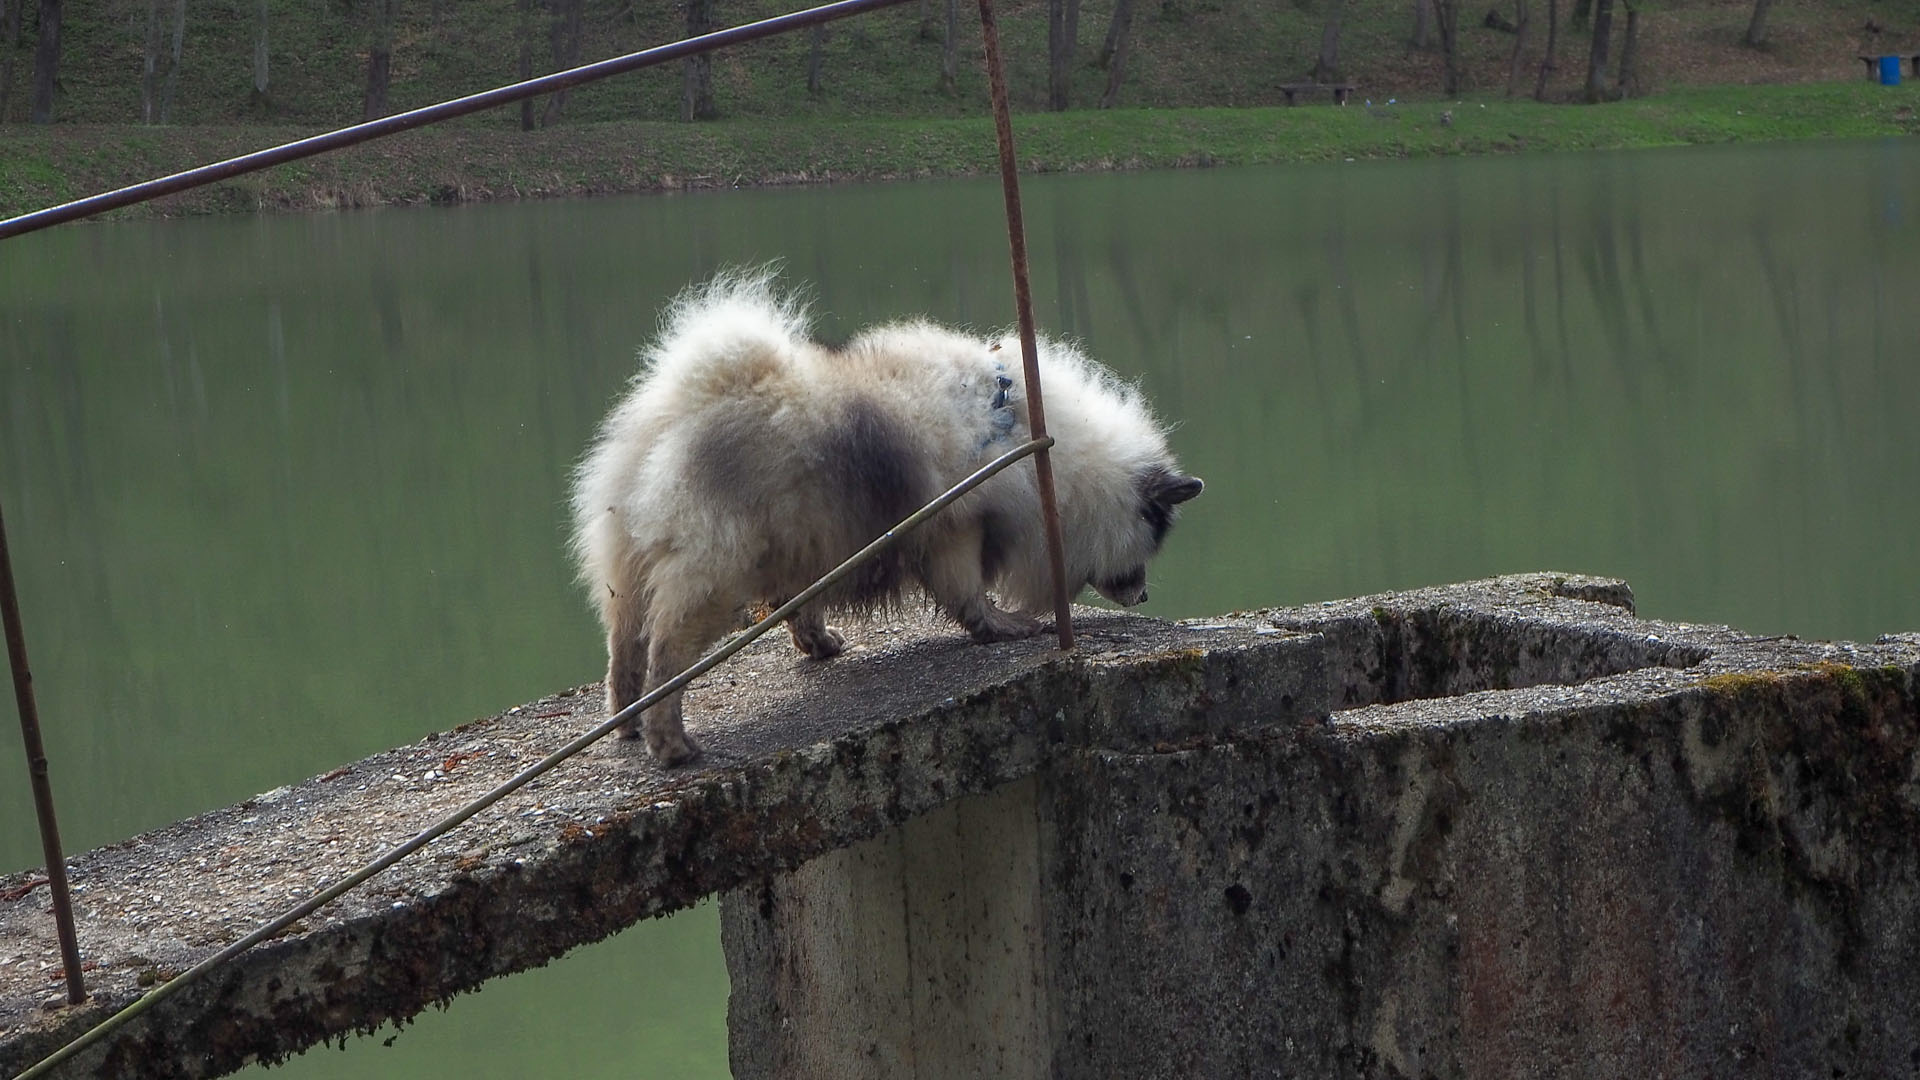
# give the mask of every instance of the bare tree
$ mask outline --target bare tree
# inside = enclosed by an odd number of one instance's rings
[[[1117,104],[1119,92],[1123,81],[1130,45],[1130,30],[1135,0],[1116,0],[1112,25],[1102,51],[1108,75],[1106,86],[1100,102],[1100,108],[1112,108]]]
[[[1619,63],[1616,93],[1621,98],[1627,97],[1636,85],[1637,40],[1639,27],[1640,8],[1636,0],[1622,0],[1626,13],[1626,25]]]
[[[1049,29],[1048,44],[1049,53],[1048,106],[1051,111],[1065,111],[1069,106],[1071,65],[1076,46],[1079,0],[1048,0]]]
[[[21,10],[27,0],[0,0],[0,38],[4,39],[0,44],[0,123],[7,122],[10,108],[15,69],[15,55],[18,47],[21,19]]]
[[[52,119],[54,94],[57,85],[60,45],[61,0],[40,0],[38,32],[29,122],[36,124],[49,124]]]
[[[1548,10],[1548,26],[1547,39],[1534,90],[1534,98],[1539,101],[1545,101],[1549,81],[1557,66],[1556,60],[1558,29],[1558,0],[1547,0]]]
[[[185,0],[176,0],[173,4],[173,28],[171,50],[167,48],[167,19],[163,13],[163,0],[148,0],[147,29],[145,37],[141,86],[141,114],[143,124],[168,124],[173,89],[176,84],[184,34]],[[260,81],[263,70],[257,66],[264,63],[256,51],[256,79]],[[0,117],[4,117],[4,108],[0,108]]]
[[[1338,46],[1346,0],[1326,0],[1325,9],[1326,18],[1323,27],[1317,60],[1311,76],[1316,82],[1327,83],[1338,82],[1340,78],[1339,51]]]
[[[169,60],[160,93],[158,121],[162,126],[171,122],[171,108],[177,87],[182,62],[187,0],[175,0],[172,37]]]
[[[578,66],[581,53],[583,0],[553,0],[552,17],[550,24],[550,43],[554,70],[563,70]],[[541,120],[541,127],[552,126],[561,120],[569,91],[562,89],[549,95]]]
[[[388,96],[391,69],[392,27],[398,0],[371,0],[369,7],[370,23],[367,78],[363,109],[363,120],[378,119],[388,114]]]
[[[519,25],[517,67],[518,79],[524,83],[533,77],[532,51],[534,30],[533,8],[535,0],[518,0]],[[520,101],[520,126],[522,131],[534,131],[536,126],[536,115],[533,99],[529,97]]]
[[[1431,28],[1434,0],[1414,0],[1414,28],[1409,41],[1410,48],[1424,51],[1432,48],[1432,33]]]
[[[1443,94],[1454,96],[1460,93],[1460,74],[1458,56],[1458,10],[1461,0],[1432,0],[1443,54]]]
[[[1108,30],[1092,62],[1094,66],[1102,70],[1107,70],[1119,45],[1118,36],[1123,33],[1122,26],[1123,13],[1121,4],[1116,0],[1115,6]],[[1124,13],[1126,22],[1130,25],[1131,15],[1130,10]]]
[[[713,95],[710,53],[701,53],[684,60],[683,80],[682,120],[688,122],[715,118],[717,114]],[[687,0],[687,14],[686,33],[689,38],[710,32],[714,24],[713,0]]]
[[[1589,66],[1584,95],[1587,103],[1596,103],[1606,98],[1605,79],[1610,43],[1612,0],[1594,0]]]
[[[1755,0],[1753,12],[1743,39],[1744,44],[1757,49],[1765,45],[1766,39],[1766,21],[1773,0]]]
[[[1515,30],[1516,39],[1511,57],[1505,96],[1510,99],[1515,96],[1522,70],[1521,60],[1527,42],[1529,25],[1531,20],[1530,6],[1526,0],[1515,0],[1516,17]]]
[[[819,95],[822,91],[822,72],[827,31],[825,23],[817,23],[811,29],[807,73],[807,90],[810,95]]]
[[[258,24],[253,59],[253,104],[263,112],[270,108],[269,89],[269,73],[268,0],[258,0]]]
[[[942,55],[942,64],[940,86],[942,92],[950,97],[957,96],[959,7],[958,0],[946,0],[946,11]]]
[[[159,70],[163,53],[163,24],[160,11],[160,0],[148,0],[148,18],[143,61],[141,88],[141,105],[142,123],[151,125],[157,121],[160,83],[162,74]]]

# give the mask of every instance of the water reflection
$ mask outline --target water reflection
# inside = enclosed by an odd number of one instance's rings
[[[781,257],[813,289],[826,337],[916,311],[987,327],[1011,321],[998,187],[985,181],[419,211],[75,227],[0,246],[0,471],[70,845],[95,846],[597,674],[601,647],[560,552],[564,476],[673,290],[723,264]],[[1920,144],[1904,142],[1042,178],[1027,187],[1041,322],[1084,339],[1179,422],[1175,448],[1210,485],[1156,569],[1155,609],[1178,616],[1552,567],[1631,578],[1649,613],[1809,635],[1862,636],[1920,625],[1909,554],[1920,525],[1920,425],[1914,424],[1920,280],[1909,205],[1920,192]],[[626,945],[623,996],[663,983],[717,1024],[724,989],[707,925],[678,976],[644,966],[653,945]],[[617,975],[600,969],[576,988],[496,989],[553,1029]],[[38,861],[24,785],[0,783],[0,868]],[[581,1073],[632,1071],[653,1035],[615,1023]],[[478,1025],[435,1045],[483,1074],[505,1037]],[[374,1051],[355,1050],[353,1070],[450,1071]],[[720,1075],[725,1060],[712,1048],[684,1069]],[[0,738],[0,776],[19,776],[18,751]]]

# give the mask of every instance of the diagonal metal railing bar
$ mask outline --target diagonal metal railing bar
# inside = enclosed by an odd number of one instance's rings
[[[616,75],[906,2],[902,0],[839,0],[828,4],[655,47],[344,128],[0,221],[1,240],[334,150]]]
[[[122,1008],[85,1033],[18,1075],[14,1080],[37,1080],[167,997],[397,863],[606,736],[650,706],[731,657],[862,565],[1005,468],[1054,444],[1051,437],[1038,437],[1002,454],[939,495],[752,626],[730,638],[688,668],[549,755],[447,815],[395,848]]]

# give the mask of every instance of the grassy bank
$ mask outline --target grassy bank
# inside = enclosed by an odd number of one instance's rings
[[[425,130],[190,193],[126,213],[153,215],[263,209],[297,210],[792,183],[974,175],[994,168],[991,126],[985,117],[795,121],[736,120],[700,125],[639,121],[571,125],[527,133],[471,124]],[[1847,83],[1693,88],[1595,107],[1482,100],[1288,108],[1122,110],[1020,115],[1015,123],[1024,167],[1032,171],[1079,171],[1579,149],[1604,149],[1751,141],[1920,134],[1920,88]],[[12,215],[308,134],[310,130],[275,127],[152,127],[78,125],[12,130],[0,146],[0,214]]]

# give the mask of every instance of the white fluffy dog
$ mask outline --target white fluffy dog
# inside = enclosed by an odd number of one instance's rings
[[[618,711],[695,661],[752,602],[783,603],[865,544],[990,459],[1028,438],[1018,339],[985,340],[922,321],[899,322],[867,331],[839,350],[813,342],[804,305],[775,291],[771,269],[725,274],[676,298],[628,391],[609,415],[576,475],[573,502],[576,552],[608,636],[607,707]],[[1070,588],[1092,587],[1122,606],[1146,600],[1145,563],[1160,547],[1181,503],[1201,493],[1202,481],[1178,472],[1160,427],[1138,394],[1067,343],[1042,339],[1040,359]],[[841,653],[845,640],[826,624],[825,608],[866,608],[897,601],[914,585],[981,643],[1031,637],[1051,607],[1051,580],[1032,468],[1014,467],[988,481],[793,617],[789,628],[796,647],[817,660]],[[700,749],[684,730],[678,693],[649,708],[642,729],[652,756],[667,766],[691,760]],[[1015,610],[997,607],[989,588]]]

